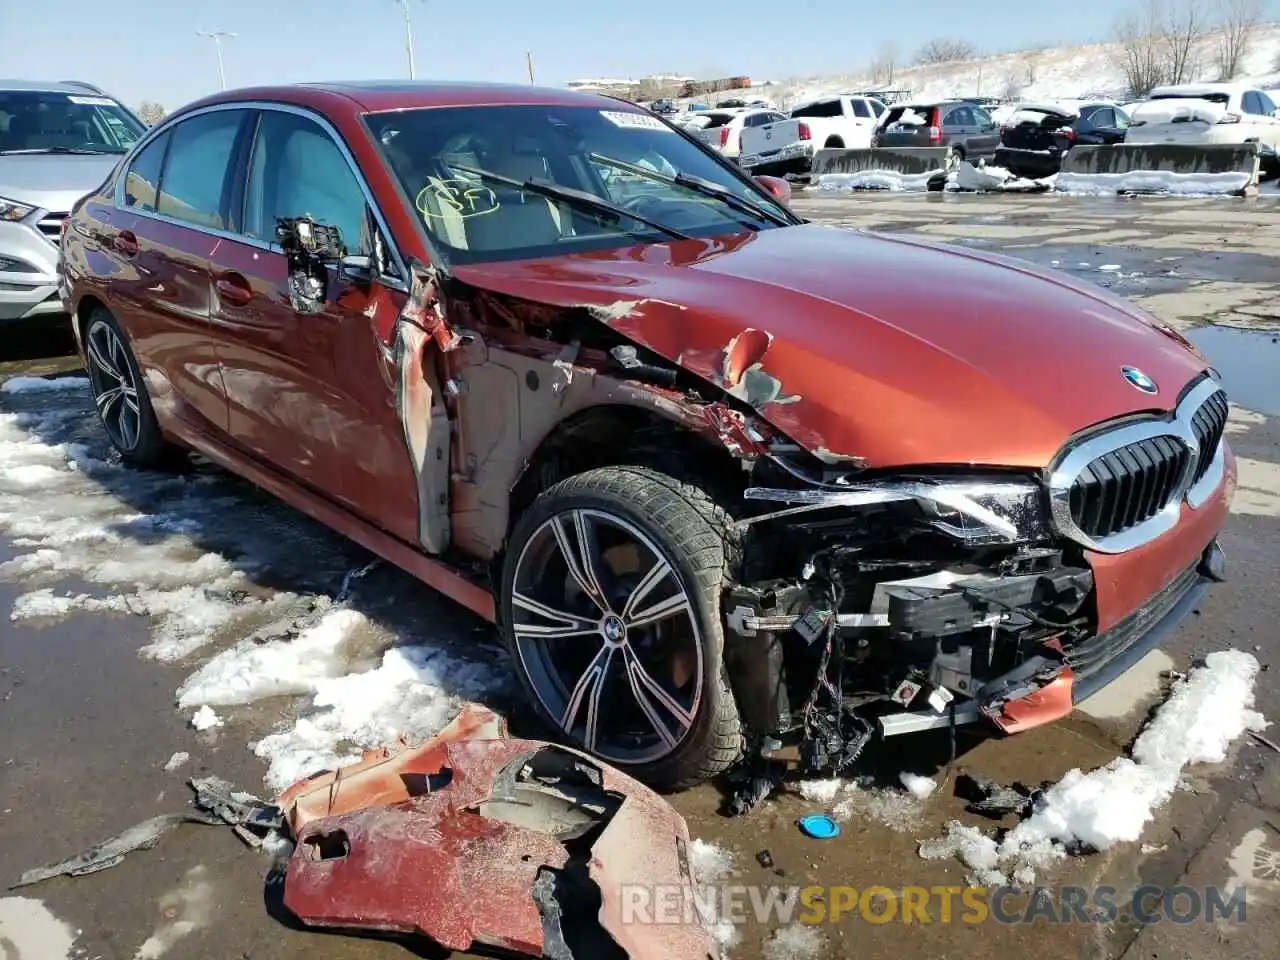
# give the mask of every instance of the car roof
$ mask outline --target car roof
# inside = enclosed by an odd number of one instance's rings
[[[219,103],[259,100],[316,108],[344,109],[356,112],[378,112],[417,108],[461,106],[532,105],[594,107],[598,109],[629,109],[638,113],[643,109],[629,102],[602,95],[568,89],[497,83],[430,81],[330,81],[244,88],[218,93],[188,105],[179,112]]]
[[[100,93],[97,87],[87,83],[78,81],[38,81],[19,79],[8,79],[0,78],[0,91],[9,92],[21,91],[66,93],[70,94],[92,92],[96,94]]]

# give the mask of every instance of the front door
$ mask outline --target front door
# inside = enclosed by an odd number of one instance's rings
[[[367,294],[341,287],[336,270],[330,271],[329,295],[315,312],[299,312],[290,296],[287,259],[275,238],[278,220],[305,216],[338,228],[350,254],[367,255],[371,248],[366,222],[367,200],[354,166],[331,133],[313,118],[294,111],[263,109],[246,162],[238,239],[223,241],[213,263],[215,295],[210,323],[226,389],[231,436],[248,452],[403,540],[419,542],[417,482],[382,351],[371,317],[373,307]],[[386,300],[390,292],[376,285],[372,289]]]

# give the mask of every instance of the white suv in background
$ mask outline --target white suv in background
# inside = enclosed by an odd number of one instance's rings
[[[1274,100],[1264,91],[1239,84],[1203,83],[1165,86],[1154,88],[1147,99],[1131,110],[1131,124],[1126,133],[1125,142],[1140,144],[1237,144],[1254,141],[1260,144],[1265,164],[1274,166],[1280,146],[1280,110]]]

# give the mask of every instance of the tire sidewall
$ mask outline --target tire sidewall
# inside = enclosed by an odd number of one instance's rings
[[[594,509],[611,513],[638,527],[659,547],[665,560],[673,566],[690,601],[702,648],[701,700],[692,726],[676,749],[664,759],[647,763],[630,764],[609,760],[605,762],[650,785],[665,786],[684,781],[697,769],[715,731],[716,722],[728,693],[723,662],[723,631],[720,621],[720,585],[707,591],[686,555],[673,547],[669,531],[636,509],[630,502],[600,491],[559,494],[559,483],[541,494],[517,521],[504,558],[499,609],[499,629],[526,697],[544,722],[578,749],[586,750],[579,740],[563,729],[544,704],[527,676],[509,624],[513,623],[512,593],[518,558],[529,538],[551,516],[577,509]],[[623,469],[617,472],[631,474],[638,482],[652,483],[645,475]],[[688,512],[697,515],[691,505]]]

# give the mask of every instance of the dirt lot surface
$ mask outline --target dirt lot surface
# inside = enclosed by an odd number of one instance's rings
[[[265,765],[250,745],[275,732],[297,740],[296,757],[333,713],[305,696],[358,671],[383,670],[408,719],[440,726],[454,702],[482,688],[497,707],[510,707],[487,628],[394,570],[379,567],[355,583],[349,603],[364,623],[306,684],[269,660],[259,670],[281,669],[279,690],[217,708],[224,724],[198,733],[174,700],[213,655],[260,625],[337,594],[345,574],[369,561],[362,552],[236,480],[213,471],[170,481],[140,478],[110,464],[87,397],[77,392],[0,394],[0,414],[24,414],[0,424],[0,652],[0,885],[34,866],[69,856],[147,817],[182,809],[189,797],[184,778],[210,772],[263,795]],[[1167,645],[1065,722],[1002,741],[963,736],[956,769],[1035,785],[1121,756],[1168,686],[1162,672],[1231,646],[1271,664],[1280,641],[1280,203],[1211,200],[1100,201],[1048,197],[834,196],[797,194],[795,209],[813,220],[919,235],[1027,259],[1106,285],[1188,331],[1221,370],[1234,401],[1230,436],[1240,460],[1241,488],[1223,540],[1231,573]],[[1137,886],[1249,884],[1246,922],[1136,925],[1124,910],[1108,924],[971,923],[929,907],[929,921],[870,923],[858,910],[780,943],[766,941],[777,922],[744,921],[730,955],[737,960],[802,958],[1144,958],[1274,957],[1280,916],[1280,752],[1242,740],[1227,764],[1195,769],[1138,842],[1068,859],[1039,878],[1047,887],[1113,885],[1120,901]],[[264,882],[272,862],[221,829],[190,824],[108,871],[78,879],[58,879],[0,896],[0,956],[7,960],[201,960],[346,960],[420,955],[399,944],[301,932],[278,906],[278,884]],[[916,848],[955,818],[980,825],[946,784],[920,802],[893,785],[900,769],[935,777],[948,758],[945,737],[899,743],[872,758],[886,787],[858,792],[840,837],[820,842],[800,835],[795,819],[825,808],[790,788],[740,820],[720,816],[721,791],[712,785],[672,797],[694,834],[734,855],[730,885],[927,888],[965,884],[965,869],[952,860],[924,861]],[[0,377],[76,369],[57,334],[0,329]],[[1278,671],[1258,678],[1259,710],[1280,718]],[[410,677],[393,673],[393,644],[423,644]],[[191,758],[175,770],[164,769],[177,751]]]

